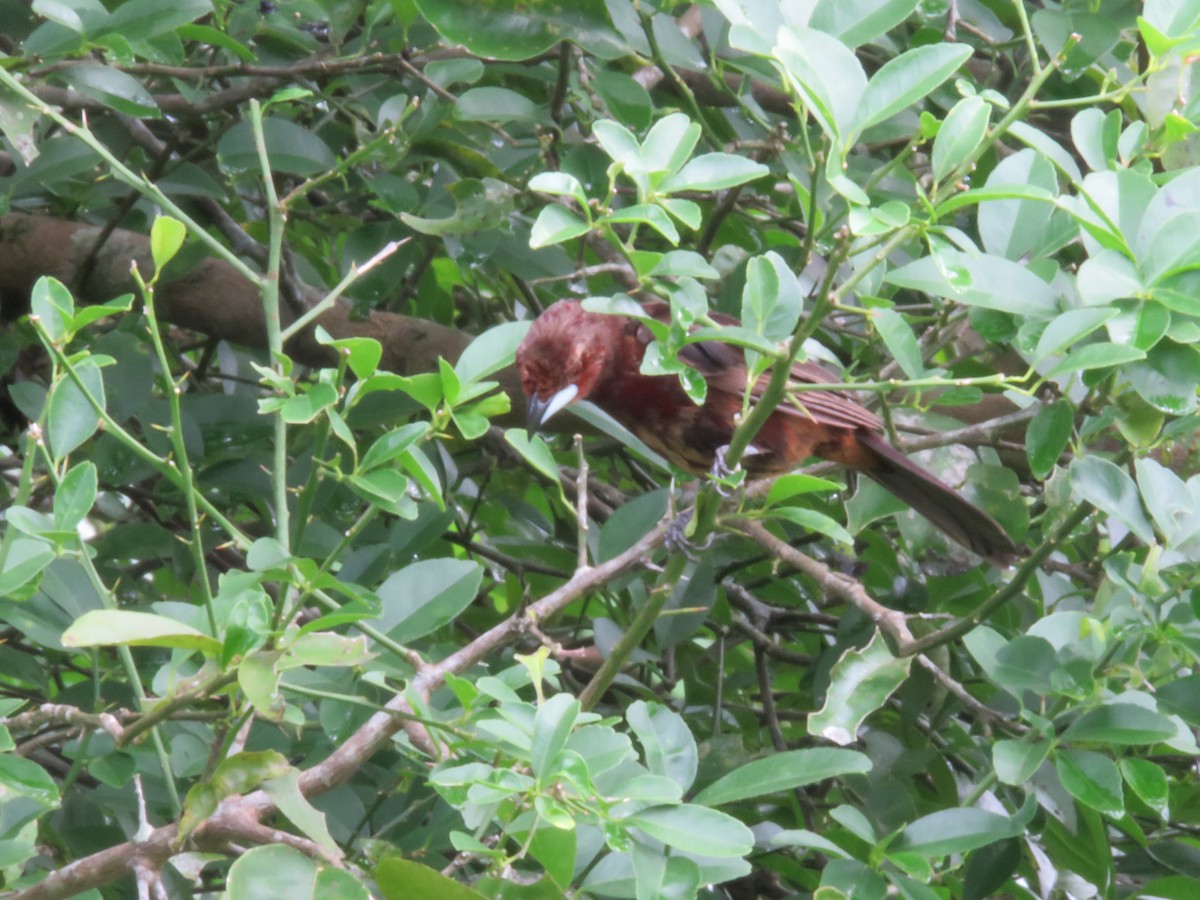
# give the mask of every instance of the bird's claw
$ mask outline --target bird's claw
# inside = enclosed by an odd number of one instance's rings
[[[727,499],[734,495],[741,487],[744,480],[744,470],[739,462],[732,467],[728,466],[726,459],[729,445],[721,445],[716,451],[710,473],[715,482],[715,490],[722,498]]]
[[[714,534],[710,532],[702,542],[698,544],[694,543],[686,533],[693,517],[694,509],[687,509],[673,518],[669,524],[663,541],[670,552],[682,552],[690,561],[697,561],[697,554],[706,550],[711,546],[714,540]]]

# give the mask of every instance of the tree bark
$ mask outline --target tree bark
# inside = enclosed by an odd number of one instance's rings
[[[30,291],[39,277],[52,275],[70,288],[81,305],[100,303],[137,290],[130,268],[134,261],[146,277],[154,270],[147,236],[119,229],[110,234],[89,264],[101,227],[47,217],[13,213],[0,217],[0,320],[11,321],[28,311]],[[265,319],[257,288],[224,261],[208,258],[184,274],[160,282],[154,295],[159,318],[174,325],[247,347],[266,348]],[[454,362],[472,337],[452,327],[379,310],[360,320],[352,319],[350,304],[339,303],[288,342],[286,350],[298,362],[316,367],[335,364],[331,349],[316,342],[313,329],[319,324],[335,338],[370,337],[382,344],[382,369],[406,375],[436,370],[439,356]],[[496,375],[511,397],[521,397],[521,388],[513,367]],[[284,327],[295,317],[287,309],[281,309]]]

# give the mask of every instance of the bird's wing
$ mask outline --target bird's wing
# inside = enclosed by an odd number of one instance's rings
[[[818,424],[851,429],[864,428],[877,431],[883,428],[878,418],[843,391],[799,391],[778,406],[779,412],[807,418]],[[701,341],[685,345],[680,351],[678,358],[698,371],[713,389],[741,396],[745,390],[747,374],[742,349],[736,346],[715,341]],[[805,362],[792,365],[791,380],[792,384],[841,384],[837,375],[815,364]],[[645,304],[646,313],[666,324],[670,321],[669,304],[656,301]],[[770,377],[769,373],[760,377],[751,390],[752,400],[758,400],[766,388]],[[736,326],[740,324],[734,317],[712,312],[709,316],[719,325]],[[652,333],[643,325],[638,328],[638,338],[646,345],[654,339]]]

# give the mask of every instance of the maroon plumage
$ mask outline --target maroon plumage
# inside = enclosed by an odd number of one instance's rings
[[[517,362],[528,403],[530,426],[536,428],[567,404],[588,398],[675,465],[698,475],[711,470],[718,449],[730,443],[748,378],[741,350],[716,341],[687,344],[678,357],[703,375],[709,386],[704,404],[694,405],[675,376],[649,376],[640,373],[642,358],[653,336],[642,322],[619,316],[589,313],[577,301],[559,301],[538,317],[517,352]],[[880,420],[843,391],[804,391],[799,406],[780,404],[756,435],[742,462],[751,477],[772,477],[789,471],[813,455],[861,471],[906,502],[964,547],[1001,564],[1013,559],[1017,551],[1010,538],[991,517],[905,457],[884,439]],[[792,380],[797,383],[837,383],[839,379],[817,365],[803,362],[792,367]],[[668,306],[653,302],[644,308],[649,315],[667,322]],[[714,315],[719,324],[737,324],[735,319]],[[752,397],[766,383],[764,378],[752,391]]]

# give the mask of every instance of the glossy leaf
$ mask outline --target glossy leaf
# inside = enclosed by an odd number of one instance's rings
[[[227,889],[231,900],[242,900],[273,895],[302,900],[337,897],[341,900],[368,900],[370,893],[364,883],[347,871],[320,864],[298,850],[282,844],[272,844],[252,848],[238,858],[230,868],[227,881]]]
[[[1088,712],[1072,724],[1063,735],[1064,740],[1075,742],[1086,741],[1123,745],[1153,744],[1173,737],[1176,733],[1176,726],[1169,719],[1135,704],[1114,702],[1106,704]]]
[[[131,76],[114,68],[93,64],[77,64],[65,70],[64,75],[76,90],[121,113],[137,117],[159,117],[161,113],[152,96],[141,83]]]
[[[328,145],[312,132],[289,120],[273,116],[265,116],[262,123],[268,158],[272,170],[307,177],[327,171],[335,166],[335,158]],[[219,139],[217,147],[222,163],[233,172],[259,172],[261,167],[250,123],[244,121],[234,126]]]
[[[208,655],[215,655],[221,648],[220,642],[183,623],[160,615],[126,610],[94,610],[81,615],[62,636],[62,644],[72,647],[89,647],[121,645],[170,647],[200,651]]]
[[[866,717],[880,707],[899,686],[908,672],[912,659],[898,659],[892,655],[881,633],[876,631],[869,644],[861,650],[847,650],[835,664],[831,672],[831,679],[822,708],[809,717],[808,729],[810,734],[822,737],[840,745],[845,745],[855,740],[859,728]]]
[[[1118,816],[1124,812],[1124,802],[1121,776],[1115,763],[1108,757],[1095,752],[1083,750],[1063,750],[1055,755],[1055,768],[1062,786],[1079,802],[1102,813]]]
[[[1141,507],[1138,490],[1132,479],[1122,469],[1097,455],[1074,460],[1070,469],[1072,489],[1074,494],[1086,500],[1108,515],[1112,516],[1146,543],[1154,542],[1154,532]]]
[[[981,97],[974,96],[962,99],[952,108],[941,125],[934,144],[931,160],[935,181],[942,181],[968,158],[979,145],[985,136],[990,116],[990,107]]]
[[[1020,826],[1011,819],[985,810],[972,808],[959,808],[942,810],[923,817],[905,826],[890,848],[931,857],[965,852],[1021,834]]]
[[[685,722],[677,714],[663,706],[637,701],[628,710],[626,717],[641,746],[647,767],[652,773],[669,778],[685,791],[690,788],[696,774],[698,759],[695,741]]]
[[[816,783],[845,774],[869,772],[872,767],[870,759],[859,752],[829,748],[812,748],[773,754],[766,758],[749,762],[719,779],[696,795],[695,802],[703,805],[716,806]]]
[[[384,605],[382,625],[394,640],[404,643],[426,635],[453,620],[475,597],[482,580],[483,571],[478,564],[465,560],[429,559],[414,563],[395,572],[380,585],[377,592]]]
[[[1065,399],[1056,401],[1041,408],[1030,422],[1026,436],[1026,448],[1031,470],[1036,477],[1044,479],[1054,468],[1071,439],[1074,420],[1074,409],[1071,403]]]
[[[612,27],[604,4],[598,0],[585,0],[565,6],[550,4],[525,4],[510,0],[483,5],[463,0],[414,0],[416,8],[450,43],[463,45],[479,56],[508,60],[523,60],[543,53],[564,39],[592,44],[621,46],[622,42]]]
[[[971,55],[971,48],[949,44],[935,44],[911,49],[888,61],[874,74],[864,90],[854,124],[857,133],[888,119],[926,96],[954,73]]]
[[[753,846],[753,836],[750,830],[737,819],[707,807],[690,804],[681,804],[676,806],[659,806],[643,810],[629,817],[626,822],[667,845],[692,853],[716,857],[744,856]]]

